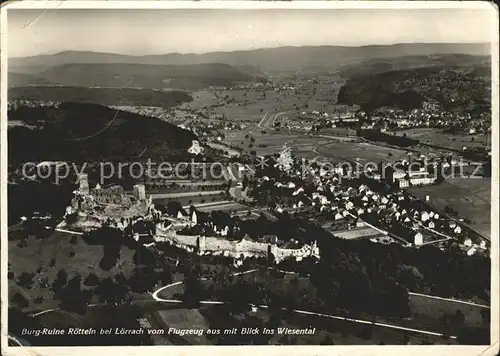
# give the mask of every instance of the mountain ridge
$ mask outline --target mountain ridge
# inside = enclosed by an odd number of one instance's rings
[[[150,64],[156,65],[218,63],[233,65],[252,65],[265,72],[275,72],[281,70],[297,70],[309,66],[319,66],[330,68],[356,60],[414,55],[450,54],[454,53],[478,55],[490,55],[490,45],[485,43],[399,43],[401,44],[356,46],[332,46],[328,45],[316,46],[292,46],[274,47],[232,51],[219,51],[203,53],[176,53],[137,55],[84,51],[63,51],[58,53],[24,57],[9,57],[9,70],[21,73],[36,73],[47,69],[52,66],[68,63],[127,63]]]

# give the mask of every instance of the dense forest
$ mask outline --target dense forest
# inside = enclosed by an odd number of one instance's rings
[[[31,124],[36,123],[37,129],[32,129],[22,126],[17,126],[9,129],[9,163],[14,164],[27,161],[39,161],[54,160],[92,162],[116,159],[118,160],[131,161],[142,155],[151,159],[158,158],[168,159],[181,158],[190,158],[187,150],[197,138],[193,133],[158,119],[127,112],[115,110],[95,104],[63,103],[57,108],[46,107],[38,108],[22,107],[9,112],[9,119],[22,121]]]
[[[401,136],[389,135],[376,130],[358,130],[357,135],[371,141],[384,142],[388,144],[403,147],[407,147],[414,146],[419,144],[419,140],[409,138],[405,136]]]
[[[423,102],[430,100],[438,102],[445,110],[454,111],[466,111],[479,114],[490,110],[490,76],[486,67],[457,68],[424,67],[413,69],[388,71],[381,73],[351,77],[339,91],[338,104],[359,105],[366,111],[372,111],[382,107],[390,107],[406,110],[421,107]]]

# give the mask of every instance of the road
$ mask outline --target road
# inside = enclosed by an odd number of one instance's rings
[[[279,112],[275,114],[269,114],[266,112],[263,116],[261,120],[258,124],[258,128],[263,129],[273,128],[276,121],[279,117],[285,114],[287,114],[287,112]]]
[[[265,113],[264,114],[261,120],[258,124],[257,126],[262,129],[265,127],[262,126],[263,124],[267,119],[268,114],[267,112]]]
[[[298,309],[294,309],[293,312],[298,314],[309,315],[347,321],[360,324],[370,324],[375,326],[399,330],[434,336],[447,336],[452,339],[456,339],[457,337],[452,335],[450,336],[440,333],[426,330],[404,327],[396,325],[378,322],[352,318],[304,310]],[[172,287],[183,284],[183,281],[178,281],[162,287],[152,293],[152,298],[156,301],[161,302],[178,304],[183,302],[175,299],[165,299],[157,296],[162,292]],[[215,304],[219,305],[226,304],[226,302],[220,301],[200,301],[200,304]],[[233,276],[251,273],[258,271],[258,269],[254,269],[246,271],[230,274]],[[266,309],[270,307],[266,305],[257,305],[251,304],[251,306],[255,306]],[[206,278],[202,278],[199,280],[207,280]],[[446,300],[445,298],[439,298]],[[450,300],[455,302],[455,300]]]

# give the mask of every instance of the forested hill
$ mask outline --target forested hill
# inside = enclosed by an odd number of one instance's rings
[[[66,51],[50,55],[43,55],[9,59],[9,70],[20,73],[39,73],[52,67],[65,64],[86,63],[109,63],[164,65],[184,65],[210,63],[224,63],[232,66],[251,65],[266,73],[286,71],[303,71],[307,68],[317,68],[312,71],[330,71],[337,70],[341,66],[373,59],[388,58],[397,58],[411,56],[426,56],[440,54],[490,55],[490,46],[485,43],[401,43],[390,45],[372,45],[355,47],[337,46],[312,46],[265,48],[228,52],[215,52],[199,54],[188,54],[174,53],[153,55],[133,56],[110,53],[102,53],[83,51]]]
[[[428,100],[440,103],[444,109],[452,111],[489,112],[491,103],[491,79],[488,68],[482,67],[456,68],[430,67],[391,71],[370,75],[370,74],[357,77],[351,77],[339,91],[338,102],[342,104],[359,105],[366,111],[371,111],[383,107],[388,107],[404,109],[420,108],[423,102]]]
[[[226,64],[216,63],[185,65],[159,65],[128,63],[71,63],[51,67],[44,71],[36,73],[36,77],[44,80],[55,85],[60,85],[78,87],[101,87],[155,89],[169,88],[195,90],[211,86],[226,86],[241,82],[246,82],[254,80],[253,76],[244,73],[232,66]]]
[[[22,126],[17,126],[9,129],[9,163],[32,161],[59,160],[92,162],[110,160],[132,161],[140,157],[170,159],[186,159],[191,156],[186,151],[197,138],[193,133],[158,119],[111,109],[100,105],[75,103],[62,103],[59,108],[51,107],[32,108],[26,107],[21,107],[9,112],[9,120],[19,120],[39,128],[33,129]]]

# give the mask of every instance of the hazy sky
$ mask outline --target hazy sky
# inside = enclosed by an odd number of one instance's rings
[[[383,44],[421,42],[490,42],[492,12],[485,10],[449,9],[425,10],[199,10],[78,10],[8,10],[8,57],[55,53],[67,50],[85,50],[136,55],[155,54],[178,52],[183,53],[198,53],[214,51],[226,51],[290,45],[341,45],[356,46],[370,44]]]

